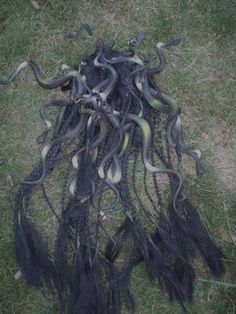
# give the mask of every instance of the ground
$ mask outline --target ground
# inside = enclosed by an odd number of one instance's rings
[[[222,250],[225,256],[226,272],[224,278],[212,278],[204,269],[200,260],[197,264],[198,274],[195,288],[194,301],[190,306],[191,313],[226,314],[236,312],[235,296],[236,260],[235,246],[236,242],[235,211],[236,165],[235,154],[236,138],[235,75],[236,5],[233,0],[149,0],[145,1],[131,0],[104,1],[50,0],[37,1],[39,9],[34,1],[18,0],[11,1],[0,0],[0,75],[5,76],[23,60],[30,59],[38,63],[48,77],[56,76],[61,63],[75,64],[86,54],[92,52],[97,38],[115,39],[118,47],[125,47],[131,37],[141,31],[145,31],[147,35],[144,47],[140,49],[140,54],[154,52],[156,42],[180,36],[183,44],[166,52],[167,68],[157,80],[160,87],[170,93],[180,103],[187,142],[201,149],[203,162],[207,174],[203,177],[197,179],[192,169],[194,165],[187,159],[185,165],[186,180],[188,184],[188,194],[196,205],[204,223],[217,244]],[[14,279],[18,269],[14,259],[11,209],[10,202],[15,186],[38,160],[41,148],[35,141],[43,126],[38,116],[39,105],[47,100],[55,97],[55,93],[42,91],[33,80],[31,72],[27,70],[21,73],[15,83],[8,87],[0,87],[0,157],[1,161],[0,170],[1,185],[0,190],[1,205],[0,226],[0,314],[47,314],[58,313],[55,298],[46,296],[26,286],[22,279]],[[170,303],[157,284],[150,283],[143,268],[139,266],[132,275],[132,286],[136,297],[138,314],[181,313],[181,308],[174,303]],[[95,35],[91,38],[66,39],[65,33],[82,23],[89,23]]]

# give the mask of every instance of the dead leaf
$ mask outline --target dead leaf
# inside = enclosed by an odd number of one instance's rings
[[[236,236],[235,235],[231,235],[231,238],[234,244],[236,244]]]
[[[37,1],[33,0],[29,1],[31,2],[31,6],[32,5],[34,9],[39,10],[40,8],[40,7]]]
[[[15,273],[14,277],[17,281],[18,280],[21,278],[22,274],[20,270],[19,270]]]
[[[14,185],[13,180],[11,176],[12,175],[7,175],[7,179],[11,186],[12,188]]]

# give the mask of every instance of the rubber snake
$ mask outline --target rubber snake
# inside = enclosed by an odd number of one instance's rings
[[[107,178],[112,184],[116,184],[120,181],[121,175],[121,170],[120,163],[118,158],[120,158],[124,152],[127,146],[128,132],[127,132],[131,126],[131,125],[132,124],[128,123],[124,125],[123,130],[125,133],[124,141],[120,152],[118,157],[116,153],[117,149],[119,149],[120,145],[120,142],[103,160],[99,168],[99,175],[101,178],[105,178],[104,168],[107,162],[112,158],[114,163],[108,169]],[[101,130],[97,140],[96,140],[90,144],[89,149],[93,150],[94,149],[99,146],[99,144],[103,142],[104,139],[107,135],[108,130],[107,125],[108,121],[104,119],[100,119],[99,121]],[[72,160],[73,165],[77,170],[78,166],[78,160],[79,154],[86,148],[84,147],[78,151],[73,157]],[[80,112],[92,114],[96,111],[89,109],[82,107]],[[112,170],[114,170],[115,176],[112,176]],[[117,116],[117,111],[116,114]],[[113,169],[116,168],[115,170]]]
[[[60,108],[60,111],[58,116],[56,120],[56,123],[53,134],[57,134],[59,131],[61,124],[66,108],[66,107],[70,102],[69,103],[66,99],[65,101],[53,101],[52,103],[42,106],[40,110],[40,116],[46,125],[46,130],[43,131],[37,138],[37,143],[39,144],[43,144],[45,141],[49,131],[50,128],[51,130],[52,124],[48,117],[46,109],[46,108],[55,106]]]
[[[99,135],[98,136],[94,141],[89,144],[89,149],[92,150],[99,146],[99,144],[103,142],[107,136],[108,134],[108,128],[107,123],[105,119],[99,119],[100,131]],[[75,169],[78,169],[78,158],[81,152],[85,150],[86,148],[86,146],[85,146],[79,150],[73,157],[72,159],[72,163]],[[95,112],[95,111],[89,109],[85,109],[81,112],[86,113],[84,112],[88,113]]]
[[[201,152],[197,149],[193,149],[192,147],[188,146],[184,143],[182,127],[180,118],[178,114],[176,114],[172,119],[169,124],[167,131],[167,137],[169,142],[172,147],[174,147],[177,145],[172,141],[171,136],[171,134],[174,127],[175,127],[176,131],[176,141],[178,144],[182,152],[194,158],[196,165],[197,172],[199,175],[203,175],[204,171],[204,170],[199,160],[201,156]],[[161,91],[161,96],[165,102],[166,101],[170,106],[174,107],[178,107],[173,99],[173,98],[166,94],[162,92]]]
[[[20,70],[28,66],[32,69],[36,80],[39,85],[40,86],[47,89],[54,89],[59,87],[65,83],[66,82],[74,78],[75,78],[79,86],[80,84],[81,86],[81,78],[79,72],[74,70],[69,72],[69,73],[64,76],[58,78],[53,80],[48,79],[44,79],[42,78],[42,74],[39,68],[33,61],[28,60],[23,62],[17,67],[17,68],[10,76],[8,79],[4,80],[0,79],[0,84],[5,85],[9,84],[13,81]]]
[[[113,67],[105,63],[103,63],[99,62],[99,58],[101,57],[102,53],[102,51],[100,51],[94,60],[94,65],[101,68],[105,68],[110,71],[112,76],[112,80],[110,84],[105,88],[103,92],[99,93],[100,97],[105,101],[110,93],[113,89],[117,81],[118,77],[117,73]]]
[[[161,48],[163,47],[170,46],[175,46],[179,45],[181,41],[180,38],[174,38],[176,39],[172,39],[166,42],[158,42],[156,46],[156,50],[158,58],[160,63],[157,68],[152,69],[148,70],[148,73],[151,75],[156,75],[162,72],[164,68],[165,64],[165,58],[163,52]]]
[[[179,193],[182,187],[183,181],[181,176],[176,170],[170,169],[163,169],[156,167],[152,165],[151,164],[148,158],[148,152],[151,145],[151,132],[150,127],[147,121],[144,119],[134,114],[129,113],[127,116],[130,120],[134,121],[140,128],[142,130],[143,138],[143,160],[144,164],[147,169],[148,170],[153,173],[167,173],[174,175],[178,178],[179,182],[175,195],[173,199],[173,205],[176,211],[177,211],[176,204],[176,200]]]
[[[148,153],[151,143],[151,131],[148,122],[144,119],[134,114],[128,113],[127,118],[133,121],[139,126],[142,131],[143,137],[143,160],[144,164],[147,169],[148,170],[154,173],[156,172],[159,173],[167,173],[177,176],[179,181],[178,187],[176,191],[175,195],[173,199],[173,204],[176,211],[177,211],[176,204],[176,200],[179,193],[182,187],[183,181],[181,175],[176,171],[172,169],[163,169],[152,166],[149,160],[148,159]],[[105,162],[103,161],[102,165],[100,165],[99,170],[99,174],[101,178],[105,178],[104,167]],[[109,155],[105,157],[106,161],[112,156],[110,155],[114,155],[114,150],[116,153],[116,146]],[[113,110],[114,115],[119,115],[121,114],[117,111]]]
[[[58,101],[53,101],[50,103],[42,106],[40,110],[40,116],[46,125],[48,129],[52,127],[52,124],[48,117],[47,111],[46,109],[50,107],[63,107],[67,106],[70,102],[69,98],[64,100],[61,100],[57,102]]]
[[[130,56],[124,57],[114,57],[110,59],[108,59],[104,56],[103,55],[103,60],[108,63],[113,64],[124,62],[132,62],[142,66],[144,66],[144,64],[142,60],[136,56],[134,57],[128,57]]]
[[[119,154],[115,154],[113,157],[113,162],[108,169],[107,176],[108,180],[113,184],[117,184],[120,182],[122,175],[120,161],[120,159],[123,155],[128,145],[129,137],[129,132],[125,132],[124,137],[123,146],[122,144],[121,151],[120,150]],[[127,124],[124,128],[125,129],[129,127]],[[113,176],[112,172],[116,173]],[[131,127],[131,124],[130,125]]]
[[[76,127],[64,135],[56,139],[50,143],[46,145],[43,149],[41,154],[42,168],[42,172],[41,176],[38,180],[32,181],[23,181],[23,183],[32,185],[41,184],[44,180],[46,176],[46,158],[48,153],[51,149],[51,148],[57,144],[64,142],[64,141],[72,139],[78,135],[84,128],[86,124],[86,119],[85,115],[81,115],[80,118],[80,119]]]

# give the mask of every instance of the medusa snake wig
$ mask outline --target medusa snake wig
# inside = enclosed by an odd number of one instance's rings
[[[25,67],[30,67],[39,86],[46,89],[60,88],[66,93],[63,99],[55,100],[43,106],[39,112],[47,128],[38,138],[38,142],[44,144],[39,162],[19,186],[15,199],[14,214],[14,226],[16,258],[24,278],[29,285],[39,288],[46,285],[57,291],[61,312],[88,314],[120,314],[122,301],[129,310],[133,310],[135,305],[130,286],[130,279],[133,268],[143,262],[150,278],[159,282],[161,288],[167,292],[171,300],[177,300],[187,313],[187,303],[192,297],[195,274],[192,263],[194,257],[200,254],[213,275],[219,276],[225,272],[221,252],[214,244],[200,220],[198,212],[184,194],[182,168],[182,155],[185,154],[194,159],[198,175],[204,174],[199,160],[201,152],[185,144],[180,117],[180,109],[171,96],[158,88],[154,79],[163,69],[165,62],[163,51],[164,46],[179,44],[179,40],[157,43],[156,50],[160,66],[151,69],[149,58],[138,58],[131,44],[127,51],[115,50],[113,41],[106,43],[99,39],[95,52],[82,60],[79,65],[65,68],[61,77],[54,79],[44,79],[38,66],[33,61],[24,61],[7,80],[0,80],[0,84],[7,84],[13,81],[19,71]],[[45,201],[51,209],[51,215],[55,216],[58,228],[54,248],[51,252],[29,213],[32,195],[40,188]],[[61,206],[55,209],[47,192],[47,181],[62,161],[67,164],[60,196]],[[57,109],[57,116],[53,124],[48,117],[47,110],[53,107]]]

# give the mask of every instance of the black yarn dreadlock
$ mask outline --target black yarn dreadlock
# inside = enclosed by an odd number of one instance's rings
[[[122,300],[128,308],[133,311],[135,304],[130,288],[130,278],[133,268],[140,263],[144,263],[150,278],[159,282],[162,289],[166,291],[171,299],[179,302],[186,312],[186,302],[192,299],[195,274],[192,263],[194,257],[201,255],[213,275],[219,276],[224,273],[221,251],[217,248],[204,227],[194,206],[184,195],[181,168],[181,155],[186,154],[195,159],[197,174],[202,175],[203,169],[199,160],[201,152],[188,146],[184,142],[179,109],[172,97],[159,89],[154,82],[155,76],[161,73],[165,64],[163,47],[178,44],[179,40],[157,43],[156,51],[160,62],[158,68],[150,68],[148,60],[144,61],[137,56],[132,47],[144,36],[140,36],[130,44],[128,51],[119,51],[114,48],[114,42],[105,43],[101,40],[97,41],[96,51],[85,59],[77,66],[66,68],[63,76],[53,80],[43,78],[38,66],[32,61],[23,62],[7,80],[0,80],[0,84],[7,84],[13,81],[19,71],[28,65],[33,71],[36,80],[41,87],[48,89],[60,88],[69,95],[61,100],[53,101],[41,108],[40,115],[48,127],[38,138],[38,143],[48,142],[43,148],[41,158],[38,164],[20,185],[15,197],[14,220],[15,246],[17,262],[26,281],[30,285],[39,288],[45,285],[57,291],[60,304],[61,312],[88,314],[119,314]],[[30,205],[32,196],[38,186],[42,188],[44,199],[57,219],[58,227],[53,257],[27,211]],[[68,163],[61,195],[61,210],[55,209],[47,193],[46,180],[63,160]],[[54,127],[48,118],[47,111],[51,106],[59,109]],[[161,179],[165,174],[168,178],[170,190],[165,192]],[[113,223],[113,218],[118,216],[123,220],[117,228]],[[53,127],[53,135],[49,141],[48,133]],[[116,228],[112,233],[108,230],[110,222],[112,229]],[[137,176],[142,176],[143,182],[139,181]],[[177,156],[177,164],[173,158]],[[133,244],[129,245],[131,239]]]

